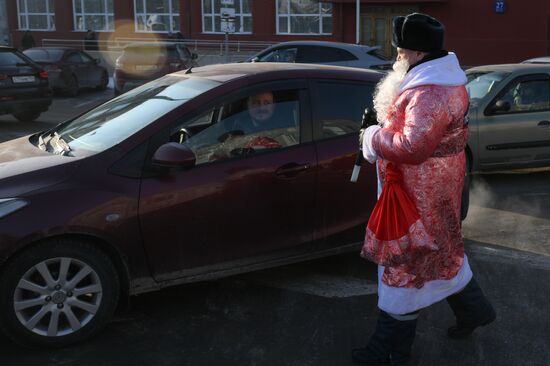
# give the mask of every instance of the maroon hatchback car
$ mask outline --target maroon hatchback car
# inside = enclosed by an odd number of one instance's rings
[[[165,286],[210,279],[333,254],[359,248],[364,236],[364,227],[376,199],[375,168],[365,164],[357,183],[349,183],[357,149],[357,135],[363,110],[372,103],[373,88],[382,75],[374,71],[314,65],[257,63],[220,65],[198,68],[167,75],[126,93],[52,129],[0,144],[0,325],[5,334],[20,344],[39,346],[61,346],[84,340],[102,328],[125,297],[159,289]],[[252,116],[262,113],[264,123],[250,129]],[[256,106],[258,94],[272,101]]]

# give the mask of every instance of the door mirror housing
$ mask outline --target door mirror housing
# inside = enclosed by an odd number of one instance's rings
[[[94,58],[94,62],[97,66],[98,65],[101,63],[101,60],[98,58]]]
[[[196,53],[191,53],[191,59],[195,60],[198,59],[198,54]]]
[[[191,150],[186,146],[175,142],[171,142],[160,146],[154,154],[152,159],[153,165],[157,166],[157,167],[173,169],[178,168],[187,169],[195,166],[196,161],[196,157],[192,150]]]
[[[260,58],[256,56],[257,57],[253,57],[250,61],[251,62],[259,62],[260,60]]]

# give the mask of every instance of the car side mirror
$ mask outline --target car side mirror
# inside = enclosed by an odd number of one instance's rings
[[[94,63],[97,65],[99,65],[101,61],[99,58],[94,58]]]
[[[196,53],[192,53],[191,56],[192,59],[194,60],[198,59],[198,54]]]
[[[254,57],[249,61],[254,62],[259,62],[260,60],[260,58],[258,57]]]
[[[169,142],[159,147],[154,154],[152,159],[153,165],[163,168],[167,168],[171,169],[178,168],[187,169],[193,167],[196,162],[196,157],[192,150],[187,147],[176,142]]]
[[[492,115],[493,114],[497,112],[506,112],[510,110],[511,108],[511,104],[507,101],[501,100],[497,100],[495,104],[494,105],[490,107],[490,111]]]

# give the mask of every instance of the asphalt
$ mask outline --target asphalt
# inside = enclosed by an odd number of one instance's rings
[[[0,365],[145,365],[169,366],[174,365],[256,365],[275,366],[352,365],[349,352],[352,348],[364,345],[374,328],[377,316],[376,295],[373,290],[375,266],[363,260],[355,253],[209,282],[177,287],[137,297],[131,310],[117,317],[99,336],[81,345],[59,350],[29,350],[21,348],[4,338],[0,338]],[[458,341],[446,338],[446,328],[453,323],[453,314],[444,300],[421,312],[413,352],[412,365],[535,365],[550,366],[550,347],[548,306],[550,259],[545,256],[467,240],[467,252],[477,280],[497,311],[497,319],[492,325],[478,329],[469,339]],[[339,279],[343,288],[339,291],[316,291],[311,277]],[[308,291],[304,291],[295,283],[310,278]],[[365,292],[357,291],[357,282],[365,282]],[[294,279],[294,287],[285,287],[285,279]],[[274,286],[273,278],[281,279]]]

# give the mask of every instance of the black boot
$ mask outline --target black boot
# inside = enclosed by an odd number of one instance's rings
[[[398,365],[407,362],[410,356],[411,347],[414,340],[416,328],[416,320],[398,321],[385,312],[381,311],[377,321],[375,332],[371,337],[366,347],[352,350],[352,359],[354,363],[365,365],[388,365],[386,364]]]
[[[448,328],[448,337],[455,339],[460,339],[465,338],[471,334],[477,327],[488,325],[495,320],[496,316],[495,312],[492,306],[486,298],[476,281],[472,278],[466,287],[458,293],[448,297],[447,301],[451,307],[456,317],[456,325]]]

